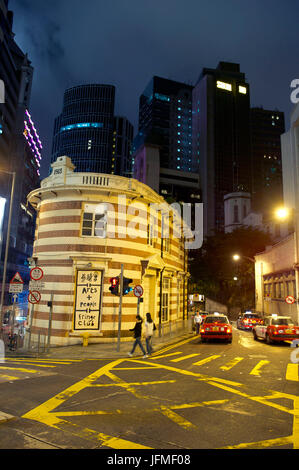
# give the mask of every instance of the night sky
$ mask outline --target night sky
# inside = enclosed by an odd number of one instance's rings
[[[220,60],[239,63],[251,87],[251,105],[284,111],[288,130],[289,116],[293,106],[290,100],[290,82],[299,76],[298,34],[299,0],[80,0],[10,0],[9,8],[14,11],[14,31],[18,45],[27,53],[35,69],[31,103],[31,112],[44,145],[44,151],[41,177],[47,177],[51,150],[54,119],[61,111],[63,95],[66,88],[85,83],[101,83],[116,85],[116,113],[126,116],[132,123],[137,131],[139,97],[153,75],[184,82],[194,85],[203,67],[215,68]]]

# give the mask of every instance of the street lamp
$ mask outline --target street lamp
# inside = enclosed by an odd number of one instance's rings
[[[233,255],[233,259],[234,261],[238,261],[242,258],[241,257],[246,259],[252,262],[253,263],[255,263],[255,259],[244,255],[235,254]]]
[[[15,181],[16,173],[3,170],[0,170],[1,173],[12,175],[11,198],[10,196],[9,213],[7,231],[6,240],[5,255],[4,259],[3,272],[2,285],[0,305],[0,337],[3,333],[3,317],[4,319],[3,310],[4,298],[6,281],[6,277],[8,257],[9,246],[10,238],[11,224],[13,204],[14,195],[15,187]]]

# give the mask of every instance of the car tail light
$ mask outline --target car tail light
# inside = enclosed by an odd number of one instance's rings
[[[231,333],[232,332],[231,328],[227,328],[227,333]]]
[[[204,333],[205,331],[206,330],[202,329],[201,328],[200,333]]]

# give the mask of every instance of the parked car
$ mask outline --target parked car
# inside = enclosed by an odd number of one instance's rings
[[[265,340],[268,345],[274,342],[282,342],[282,341],[299,339],[299,326],[295,325],[291,317],[277,315],[273,314],[273,315],[266,317],[262,324],[256,324],[253,329],[253,336],[255,340],[261,339]]]
[[[225,340],[230,343],[232,342],[232,327],[226,315],[216,313],[212,315],[207,315],[204,321],[201,325],[200,331],[201,337],[202,342],[205,342],[211,339],[221,339]]]
[[[239,329],[248,330],[252,330],[252,329],[256,324],[260,324],[262,322],[262,318],[259,314],[251,312],[247,312],[240,314],[237,320],[237,328]]]

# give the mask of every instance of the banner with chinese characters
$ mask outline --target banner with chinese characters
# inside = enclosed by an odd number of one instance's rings
[[[74,317],[74,330],[99,330],[100,324],[100,311],[101,305],[102,283],[103,271],[91,271],[77,270],[76,291],[76,299]]]

